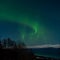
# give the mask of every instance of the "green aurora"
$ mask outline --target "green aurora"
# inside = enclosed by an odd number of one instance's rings
[[[23,8],[23,4],[22,7],[20,5],[18,6],[18,4],[13,4],[14,3],[13,1],[10,1],[10,2],[7,1],[7,3],[5,3],[6,1],[5,2],[2,2],[2,3],[0,2],[0,19],[6,20],[5,21],[15,22],[19,24],[23,24],[23,25],[26,25],[32,28],[35,31],[30,33],[30,38],[31,38],[31,36],[35,36],[37,38],[37,35],[38,37],[43,36],[46,33],[46,29],[45,26],[42,25],[42,22],[38,22],[38,20],[34,18],[37,12],[38,11],[34,12],[34,14],[32,14],[33,13],[33,11],[30,10],[28,11],[26,10],[25,12],[23,9],[25,9],[25,8]],[[24,38],[24,36],[26,35],[26,33],[22,32],[22,37]],[[39,20],[41,20],[41,17],[38,18]],[[21,32],[19,27],[19,31]],[[11,2],[13,2],[12,4]],[[23,10],[23,11],[22,10]],[[36,36],[35,36],[36,35]]]
[[[51,2],[43,1],[45,2],[41,1],[37,0],[38,1],[34,0],[36,1],[31,0],[27,1],[29,0],[24,1],[26,0],[0,0],[0,21],[1,21],[5,22],[3,21],[10,22],[19,24],[23,24],[21,25],[25,26],[25,29],[24,27],[20,28],[22,27],[18,27],[19,36],[21,37],[24,42],[28,45],[33,45],[48,43],[46,44],[51,43],[56,43],[57,41],[57,44],[59,40],[60,39],[56,40],[58,35],[58,39],[59,37],[59,30],[58,32],[59,27],[58,24],[60,23],[56,24],[55,25],[56,22],[52,20],[59,18],[58,14],[57,16],[56,13],[57,9],[55,12],[55,7]],[[27,26],[33,30],[30,32],[26,32],[27,28],[26,30],[26,25]],[[56,21],[58,21],[57,19]]]

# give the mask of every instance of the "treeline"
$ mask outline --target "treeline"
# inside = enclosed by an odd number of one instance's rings
[[[18,44],[16,42],[9,38],[5,39],[0,40],[0,49],[3,48],[1,49],[10,48],[25,48],[25,44],[21,42]]]
[[[14,41],[11,39],[9,38],[7,39],[0,40],[0,59],[5,60],[33,60],[34,55],[33,54],[31,50],[29,49],[23,49],[26,48],[25,44],[22,42],[21,42],[18,44]]]

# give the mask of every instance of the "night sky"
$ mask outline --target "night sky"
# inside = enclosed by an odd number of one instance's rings
[[[9,37],[17,42],[22,41],[27,45],[29,46],[36,45],[52,44],[60,44],[60,1],[58,0],[0,0],[0,38],[7,38]]]

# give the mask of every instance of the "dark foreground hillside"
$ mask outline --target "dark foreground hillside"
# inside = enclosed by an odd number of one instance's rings
[[[32,58],[33,54],[30,52],[26,50],[28,49],[18,49],[20,50],[16,49],[1,49],[0,52],[0,60],[2,59],[3,60],[32,60]]]
[[[34,56],[32,52],[30,51],[32,50],[22,49],[0,49],[0,60],[60,60],[60,59],[48,58],[49,57],[38,56]]]

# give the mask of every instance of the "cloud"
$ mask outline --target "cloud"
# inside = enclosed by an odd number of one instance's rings
[[[54,44],[56,45],[49,44],[45,44],[47,45],[41,45],[31,46],[27,46],[27,48],[50,48],[48,47],[56,48],[60,48],[60,44]]]

